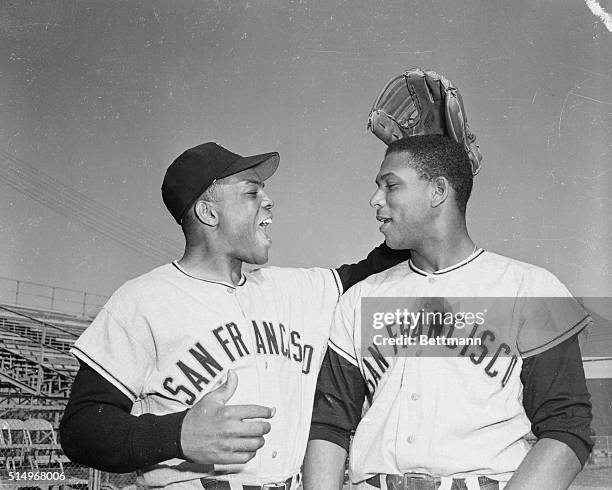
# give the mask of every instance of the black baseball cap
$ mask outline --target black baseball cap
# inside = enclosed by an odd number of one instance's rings
[[[180,225],[186,212],[197,199],[214,181],[234,174],[250,168],[257,167],[256,172],[263,181],[273,175],[279,164],[280,158],[278,153],[274,152],[244,157],[234,153],[213,142],[207,142],[187,150],[174,160],[167,170],[162,185],[162,195],[165,206]]]

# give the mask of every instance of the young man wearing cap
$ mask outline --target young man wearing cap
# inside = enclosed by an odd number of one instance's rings
[[[407,259],[408,252],[395,252],[383,245],[358,264],[331,269],[264,268],[251,272],[242,271],[242,263],[266,264],[271,241],[266,228],[272,220],[273,203],[264,190],[264,181],[274,173],[280,160],[277,152],[243,158],[211,142],[184,151],[168,168],[162,187],[163,201],[184,232],[186,243],[184,257],[126,283],[116,291],[71,351],[82,363],[60,428],[62,444],[67,455],[75,461],[108,471],[123,472],[139,470],[141,484],[158,487],[223,489],[296,488],[306,446],[317,373],[324,354],[332,313],[340,294],[362,278]]]

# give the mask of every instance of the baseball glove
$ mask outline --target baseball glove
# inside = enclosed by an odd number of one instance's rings
[[[387,144],[404,137],[428,134],[441,134],[451,137],[464,146],[471,160],[473,176],[480,172],[482,156],[475,142],[476,138],[469,128],[461,95],[451,81],[431,70],[423,70],[415,68],[393,78],[387,83],[378,96],[369,115],[368,128],[380,139]]]

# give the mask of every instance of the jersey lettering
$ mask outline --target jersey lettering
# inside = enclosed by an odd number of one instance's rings
[[[506,384],[518,359],[509,344],[498,340],[495,331],[487,329],[479,333],[479,329],[482,325],[475,324],[467,338],[471,339],[480,336],[480,344],[466,345],[457,353],[463,357],[468,357],[473,364],[478,365],[495,349],[495,353],[483,369],[488,377],[495,378],[501,373],[498,369],[494,369],[494,365],[499,361],[499,356],[510,357],[510,363],[504,371],[504,375],[501,381],[502,387]],[[378,346],[373,344],[367,347],[368,355],[362,358],[363,369],[362,374],[366,383],[369,393],[373,395],[380,381],[390,366],[390,359],[382,354]],[[416,338],[419,328],[409,329],[400,324],[385,325],[389,337],[395,337],[399,334]],[[443,335],[447,338],[451,338],[456,329],[452,323],[429,328],[429,332],[434,334],[438,337]],[[443,348],[456,349],[458,345],[447,343]],[[394,356],[398,354],[398,345],[392,345]],[[399,348],[410,349],[406,342]],[[374,365],[365,358],[374,360]],[[480,351],[469,351],[470,347]]]
[[[269,351],[270,354],[274,353],[278,354],[279,352],[277,340],[276,333],[272,326],[272,324],[264,321],[263,324],[265,334],[267,339]]]
[[[199,373],[181,361],[178,361],[176,364],[183,373],[190,383],[195,387],[198,392],[202,392],[202,384],[208,385],[209,380]]]
[[[221,331],[223,331],[224,327],[225,326],[220,326],[214,329],[213,328],[213,333],[216,338],[221,346],[224,350],[228,357],[232,362],[236,359],[227,346],[228,345],[230,341],[226,339],[221,337]],[[226,328],[228,324],[227,323]]]
[[[296,348],[295,349],[296,353],[293,354],[293,359],[297,362],[301,362],[303,357],[302,354],[302,348],[300,343],[300,336],[299,332],[295,331],[292,331],[290,335],[291,339],[291,345]]]
[[[518,357],[515,355],[513,355],[510,361],[510,363],[502,380],[502,387],[505,387],[518,361]]]
[[[302,364],[302,374],[306,374],[310,373],[311,363],[313,355],[313,348],[311,345],[307,344],[303,347],[304,357]]]
[[[475,353],[470,354],[470,358],[475,365],[480,364],[488,352],[488,348],[486,347],[485,342],[487,337],[494,341],[495,339],[495,335],[491,330],[486,330],[482,333],[481,337],[481,343],[479,347],[481,348],[481,354],[477,359],[474,354]]]
[[[198,341],[193,349],[192,347],[189,351],[192,355],[206,370],[213,378],[220,372],[222,371],[222,367]],[[214,368],[218,371],[216,372],[212,369]]]
[[[237,325],[234,322],[227,324],[227,329],[231,337],[235,347],[240,357],[250,354],[244,343],[242,339],[242,335],[238,329]]]
[[[510,347],[503,341],[499,346],[496,352],[491,360],[485,368],[485,372],[491,377],[495,377],[500,373],[496,370],[493,370],[492,368],[499,356],[503,349],[504,353],[508,355],[511,351]]]
[[[184,403],[188,405],[192,405],[196,399],[196,395],[192,392],[182,385],[178,385],[176,388],[171,385],[175,380],[171,377],[166,377],[163,383],[164,389],[172,395],[177,396],[181,391],[188,395],[187,399],[183,400]]]
[[[252,321],[253,330],[255,338],[257,353],[261,353],[265,354],[267,353],[263,339],[256,322]]]

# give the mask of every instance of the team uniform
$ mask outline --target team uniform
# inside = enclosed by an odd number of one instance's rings
[[[351,480],[362,488],[392,488],[393,479],[385,476],[410,474],[440,478],[440,489],[466,488],[453,485],[453,479],[463,479],[468,488],[487,488],[487,481],[495,485],[489,488],[503,488],[530,449],[525,439],[532,427],[524,406],[522,368],[532,357],[542,355],[574,336],[589,323],[590,318],[555,276],[541,268],[479,249],[463,261],[451,267],[431,273],[420,270],[410,261],[368,278],[347,292],[340,300],[330,335],[328,356],[322,368],[315,403],[311,439],[326,439],[343,446],[333,432],[339,427],[348,432],[356,427],[350,451]],[[463,338],[480,339],[480,345],[436,345],[437,355],[420,355],[417,343],[407,355],[380,354],[381,348],[371,342],[362,316],[363,300],[375,298],[417,298],[453,298],[453,308],[461,311],[461,298],[490,298],[492,307],[511,304],[499,314],[489,310],[483,322],[464,330]],[[590,410],[587,393],[576,412],[586,410],[580,437],[587,439]],[[516,298],[515,302],[502,302],[498,298]],[[486,311],[487,299],[478,302]]]
[[[266,268],[244,274],[238,286],[191,277],[175,263],[162,266],[125,284],[112,296],[91,325],[77,341],[71,352],[80,360],[93,368],[133,402],[132,415],[147,413],[161,415],[183,411],[219,385],[228,369],[236,372],[239,386],[228,404],[258,404],[277,408],[265,444],[248,463],[241,465],[199,465],[179,459],[170,460],[139,471],[139,483],[150,486],[166,486],[170,488],[202,488],[206,477],[227,480],[230,488],[243,488],[241,483],[260,484],[285,481],[299,474],[306,446],[317,374],[324,354],[333,312],[342,291],[342,285],[335,270],[317,268],[311,269]]]

